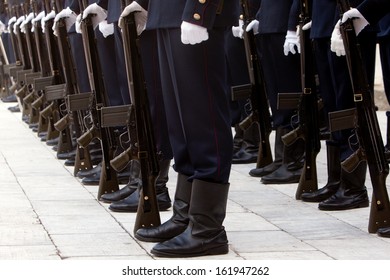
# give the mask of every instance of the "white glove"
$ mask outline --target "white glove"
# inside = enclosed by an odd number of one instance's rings
[[[345,56],[345,49],[344,44],[340,31],[340,27],[341,21],[339,20],[336,24],[332,33],[331,38],[331,51],[335,52],[337,56]]]
[[[311,21],[307,23],[302,27],[302,30],[306,30],[305,31],[310,29],[312,25],[312,21]]]
[[[68,32],[71,27],[76,21],[77,15],[68,7],[65,9],[64,9],[55,16],[54,22],[57,23],[60,19],[64,19],[65,21],[66,27]],[[53,25],[53,29],[54,31],[54,27]]]
[[[300,41],[296,31],[287,31],[287,33],[285,37],[284,48],[284,53],[287,57],[290,51],[292,54],[296,54],[296,50],[297,48],[298,53],[300,53]],[[296,49],[295,48],[296,46]]]
[[[183,21],[181,25],[181,42],[184,44],[189,44],[194,45],[202,42],[208,40],[208,33],[207,28],[197,25],[189,23],[185,21]]]
[[[99,23],[99,29],[102,34],[103,34],[104,38],[108,37],[108,36],[113,34],[114,32],[114,23],[108,24],[106,20],[105,20]]]
[[[42,22],[42,17],[43,19],[45,15],[45,11],[40,12],[33,20],[32,18],[32,26],[33,24],[31,31],[34,32],[35,24],[35,23],[39,21]]]
[[[135,12],[134,17],[135,21],[137,25],[137,34],[139,35],[145,30],[147,19],[147,11],[140,6],[136,1],[134,1],[124,9],[120,16],[119,21],[118,23],[119,27],[123,28],[123,18],[129,15],[130,13]]]
[[[25,18],[26,17],[22,16],[18,18],[15,23],[13,27],[13,30],[14,34],[17,34],[17,28],[19,28],[19,26],[24,20]]]
[[[252,31],[250,30],[253,30],[253,34],[258,34],[259,26],[259,21],[257,20],[253,20],[247,25],[246,32]]]
[[[75,27],[76,33],[77,33],[81,34],[82,32],[80,25],[81,24],[82,16],[80,13],[76,18]]]
[[[10,30],[10,28],[11,24],[15,23],[17,20],[15,16],[11,18],[8,20],[8,28],[7,26],[9,34],[11,32],[13,32],[13,30]]]
[[[91,17],[91,18],[94,30],[100,23],[101,22],[107,18],[107,11],[95,3],[93,3],[85,8],[82,14],[82,19],[84,19],[88,16],[91,15],[95,15]]]
[[[356,8],[353,8],[343,14],[341,22],[342,23],[346,22],[349,19],[353,19],[353,23],[356,35],[358,35],[369,23],[364,17]]]
[[[33,20],[34,18],[34,13],[30,13],[20,25],[21,32],[26,33],[26,24],[27,24]]]
[[[51,11],[50,13],[43,17],[41,21],[41,25],[43,33],[45,33],[45,27],[46,21],[48,21],[55,18],[55,11]]]
[[[237,38],[241,38],[242,40],[244,33],[243,24],[244,24],[243,20],[239,19],[239,25],[237,26],[233,26],[232,29],[233,36]]]

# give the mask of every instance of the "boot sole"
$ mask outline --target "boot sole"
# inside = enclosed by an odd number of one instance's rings
[[[224,245],[213,248],[200,252],[184,254],[180,253],[181,252],[176,253],[157,251],[153,249],[152,248],[151,252],[154,256],[159,257],[175,258],[179,257],[183,258],[192,257],[206,256],[211,255],[218,255],[227,254],[229,251],[228,245],[224,243]]]
[[[131,208],[118,208],[108,207],[109,209],[110,210],[114,212],[132,213],[136,213],[138,208],[138,205],[137,207]],[[166,211],[171,207],[171,203],[167,203],[165,204],[158,204],[159,210],[160,211]]]
[[[152,238],[146,238],[142,236],[137,234],[138,233],[135,233],[135,237],[140,241],[145,242],[154,242],[154,243],[167,241],[168,240],[172,238],[165,238],[167,239],[160,238],[156,238],[150,237]]]
[[[347,210],[359,208],[365,208],[369,206],[369,202],[367,201],[363,202],[362,202],[355,205],[351,205],[347,207],[334,207],[324,206],[326,207],[319,205],[318,208],[319,210],[328,211],[334,211]]]

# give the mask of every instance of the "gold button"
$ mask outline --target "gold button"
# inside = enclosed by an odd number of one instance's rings
[[[193,16],[194,19],[196,20],[200,20],[201,16],[197,13],[196,12]]]
[[[206,1],[207,0],[199,0],[199,3],[204,4]]]

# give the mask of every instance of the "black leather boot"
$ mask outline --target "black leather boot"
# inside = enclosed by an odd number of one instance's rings
[[[335,194],[329,198],[319,203],[319,209],[328,211],[333,210],[346,210],[356,208],[361,208],[369,206],[369,201],[366,186],[365,188],[365,183],[367,167],[367,163],[363,160],[350,174],[343,169],[341,169],[341,179],[340,186]]]
[[[327,143],[327,162],[328,180],[327,184],[323,187],[314,192],[310,193],[303,193],[301,196],[301,200],[307,202],[320,202],[326,199],[335,194],[338,189],[340,185],[341,168],[340,159],[340,150],[338,146]]]
[[[264,184],[283,184],[298,183],[300,179],[301,174],[304,163],[304,139],[298,138],[294,143],[288,146],[284,145],[283,158],[283,164],[277,169],[273,172],[267,175],[262,177],[261,182]]]
[[[241,145],[241,147],[238,151],[233,154],[232,163],[235,164],[239,164],[256,163],[258,154],[260,137],[259,134],[259,130],[257,124],[253,123],[247,130],[243,132],[243,137]]]
[[[100,198],[100,201],[108,203],[119,201],[128,197],[136,191],[140,187],[142,182],[141,181],[140,172],[141,170],[139,161],[134,159],[130,163],[130,175],[128,183],[122,188],[116,192],[103,194]],[[138,206],[138,202],[137,200],[137,204]]]
[[[168,210],[171,206],[171,200],[169,196],[168,188],[165,186],[168,181],[168,176],[170,165],[170,160],[163,160],[159,162],[160,167],[160,171],[158,176],[156,180],[156,193],[159,211],[164,211]],[[116,212],[128,212],[133,213],[137,212],[139,200],[139,187],[135,191],[125,198],[118,201],[112,202],[109,207],[110,210]],[[143,184],[140,180],[139,185]]]
[[[227,254],[229,250],[226,232],[222,224],[225,217],[229,186],[229,184],[220,184],[197,180],[193,180],[192,193],[190,202],[189,215],[190,223],[184,232],[169,240],[159,243],[152,248],[151,253],[159,257],[191,257],[211,255]]]
[[[187,228],[189,221],[188,213],[190,200],[192,191],[192,183],[188,181],[188,176],[179,173],[178,175],[175,195],[173,205],[173,214],[171,218],[159,226],[152,228],[141,228],[136,231],[135,236],[139,240],[147,242],[161,242],[172,238],[182,233]]]
[[[288,129],[282,127],[278,127],[275,131],[275,135],[274,154],[274,161],[270,164],[266,166],[261,168],[257,168],[250,170],[249,175],[255,177],[261,177],[269,174],[273,172],[281,166],[283,162],[283,155],[284,145],[282,141],[281,137],[289,131]]]

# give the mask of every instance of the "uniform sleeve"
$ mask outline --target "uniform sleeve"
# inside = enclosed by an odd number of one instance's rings
[[[300,0],[294,0],[291,6],[289,15],[288,26],[288,30],[291,31],[296,31],[296,28],[299,23],[300,5]]]
[[[388,13],[390,13],[390,1],[388,0],[364,0],[357,8],[366,19],[371,25],[376,23],[383,17]]]
[[[210,29],[213,27],[217,13],[222,9],[224,1],[233,1],[231,0],[186,0],[186,4],[183,12],[182,19],[184,21]]]
[[[149,0],[138,0],[136,1],[143,9],[148,10]]]

